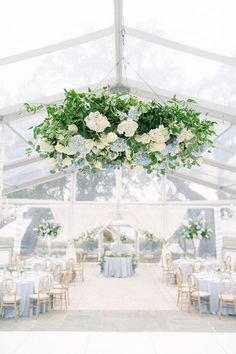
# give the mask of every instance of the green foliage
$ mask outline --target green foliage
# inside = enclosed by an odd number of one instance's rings
[[[86,173],[104,168],[118,168],[123,165],[131,168],[142,167],[149,173],[155,170],[161,174],[174,170],[180,166],[191,167],[199,164],[199,159],[207,149],[209,152],[213,144],[212,138],[215,134],[214,129],[215,122],[205,118],[201,120],[201,113],[189,106],[197,102],[190,99],[183,101],[178,100],[175,96],[164,104],[153,101],[141,101],[136,96],[119,93],[112,95],[105,89],[99,94],[91,91],[79,93],[74,90],[65,91],[65,98],[62,104],[55,104],[46,106],[47,115],[42,123],[33,128],[34,140],[29,142],[30,146],[26,152],[29,156],[34,148],[41,157],[48,158],[53,165],[52,173],[58,170],[63,170],[69,167],[75,167]],[[109,124],[101,131],[88,127],[87,118],[91,114],[99,113]],[[138,126],[133,133],[128,135],[119,129],[119,125],[128,120],[137,122]],[[122,151],[118,149],[114,142],[106,140],[109,133],[115,133],[125,147]],[[38,109],[42,109],[42,105],[33,106],[25,103],[25,109],[31,113],[35,113]],[[166,132],[163,136],[160,130],[157,138],[150,137],[150,132],[158,128]],[[75,137],[80,139],[71,149],[72,141]],[[149,137],[147,141],[143,140],[145,135]],[[179,137],[184,134],[183,138]]]

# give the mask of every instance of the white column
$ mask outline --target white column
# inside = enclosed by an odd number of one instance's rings
[[[123,18],[123,0],[114,0],[114,18],[115,38],[115,54],[117,66],[116,67],[116,85],[118,86],[122,86],[122,75],[123,55],[123,22],[122,24]]]
[[[221,222],[220,207],[215,207],[214,210],[215,228],[215,240],[216,252],[216,256],[218,260],[222,260],[222,256],[223,240],[223,231],[221,226]]]

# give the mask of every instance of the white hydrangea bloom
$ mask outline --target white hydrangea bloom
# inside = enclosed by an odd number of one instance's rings
[[[151,140],[151,138],[149,134],[147,133],[145,133],[141,135],[137,135],[135,136],[135,140],[138,142],[140,142],[144,144],[148,144]]]
[[[65,152],[65,148],[62,144],[58,144],[55,146],[55,150],[60,153],[64,153]]]
[[[57,160],[54,158],[49,158],[48,161],[52,167],[55,167],[57,164]]]
[[[116,141],[118,137],[116,133],[112,132],[109,132],[107,135],[107,139],[108,143],[111,143],[115,141],[115,139]]]
[[[180,143],[184,141],[187,141],[191,140],[194,136],[194,134],[189,130],[187,128],[183,128],[179,134],[177,138],[177,142]]]
[[[53,145],[50,144],[44,140],[41,140],[38,145],[39,145],[41,149],[43,152],[47,152],[49,153],[54,151],[54,149]]]
[[[66,146],[65,148],[64,146],[64,151],[63,152],[68,155],[72,155],[76,154],[77,150],[76,149],[72,147]]]
[[[85,146],[88,150],[89,153],[93,148],[95,146],[95,142],[91,139],[86,139],[85,142]]]
[[[67,166],[71,165],[72,160],[69,158],[65,158],[64,160],[63,158],[62,165],[65,167],[69,167]]]
[[[138,127],[138,124],[134,121],[132,119],[128,119],[123,121],[118,125],[117,130],[119,134],[125,134],[126,137],[132,137],[135,133]]]
[[[98,169],[102,169],[102,163],[100,161],[96,161],[94,165],[94,167]]]
[[[151,138],[151,140],[158,142],[166,142],[169,138],[169,133],[168,128],[166,128],[162,125],[158,126],[160,127],[150,130],[149,134]]]
[[[68,131],[76,133],[78,132],[78,129],[76,125],[75,124],[72,124],[68,125]]]
[[[153,152],[160,152],[164,151],[166,146],[165,142],[161,141],[159,142],[152,142],[150,145],[150,151]]]
[[[95,148],[96,146],[99,150],[103,150],[106,146],[108,144],[103,143],[105,142],[99,141],[97,142],[95,142]]]
[[[110,124],[107,118],[107,117],[104,116],[97,111],[98,112],[92,112],[85,118],[85,122],[88,128],[94,131],[99,132],[103,132],[106,128],[110,126]]]

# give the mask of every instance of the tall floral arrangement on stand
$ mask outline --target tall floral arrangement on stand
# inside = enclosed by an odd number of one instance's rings
[[[46,239],[47,241],[48,253],[50,256],[51,252],[51,240],[57,237],[61,229],[61,225],[51,220],[44,220],[44,218],[40,224],[39,223],[36,229],[37,235],[40,238]]]
[[[207,224],[205,220],[202,219],[198,220],[189,219],[187,223],[183,226],[183,238],[188,240],[192,240],[194,245],[195,251],[195,255],[198,256],[198,252],[200,244],[200,241],[206,239],[210,239],[212,235],[212,231]]]
[[[48,160],[52,167],[51,172],[73,168],[79,169],[85,173],[102,169],[110,169],[122,167],[141,168],[150,173],[155,170],[160,175],[183,166],[190,168],[200,163],[200,159],[205,151],[210,151],[213,144],[214,128],[215,122],[204,117],[190,105],[196,103],[190,99],[183,101],[178,100],[175,96],[164,104],[156,101],[142,101],[135,96],[122,93],[111,94],[108,89],[104,89],[99,95],[91,90],[87,92],[65,91],[65,98],[63,103],[44,106],[33,106],[25,103],[26,110],[34,114],[39,109],[46,108],[46,115],[44,121],[33,128],[34,140],[29,141],[30,146],[26,152],[30,155],[34,149],[40,156]]]

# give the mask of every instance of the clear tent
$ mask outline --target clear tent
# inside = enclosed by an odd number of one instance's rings
[[[28,0],[23,0],[14,4],[16,11],[12,12],[11,3],[4,1],[2,8],[1,32],[6,34],[0,49],[0,66],[1,164],[1,195],[10,198],[12,202],[22,204],[27,202],[36,205],[43,205],[43,200],[52,198],[45,195],[34,200],[28,191],[37,186],[54,187],[59,179],[65,191],[62,196],[56,193],[52,203],[106,203],[111,210],[133,203],[150,205],[188,203],[196,206],[209,205],[231,204],[236,195],[236,142],[235,138],[236,108],[236,52],[234,37],[236,26],[234,19],[234,0],[227,0],[227,5],[219,1],[200,0],[195,8],[190,0],[162,1],[107,0],[79,2],[74,0],[56,2],[43,0],[40,5]],[[33,115],[19,112],[24,102],[40,102],[44,103],[59,102],[63,99],[63,90],[74,88],[81,91],[90,88],[98,90],[108,84],[114,91],[125,89],[145,99],[160,98],[165,100],[176,94],[178,98],[192,97],[198,102],[195,107],[210,118],[217,121],[214,153],[206,153],[201,166],[190,170],[182,168],[161,179],[154,176],[146,176],[146,188],[141,193],[137,180],[141,181],[143,177],[141,172],[124,170],[115,172],[110,176],[108,193],[94,192],[92,197],[83,195],[82,187],[85,182],[79,172],[72,170],[51,175],[49,164],[35,155],[27,157],[24,151],[33,132],[28,128],[39,123],[44,118],[44,111]],[[194,200],[194,196],[181,193],[171,194],[182,180],[193,191],[200,191],[204,197]],[[15,24],[14,28],[8,25],[9,17]],[[102,171],[100,175],[100,181],[106,172]]]

